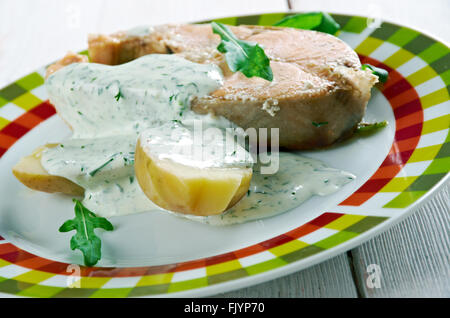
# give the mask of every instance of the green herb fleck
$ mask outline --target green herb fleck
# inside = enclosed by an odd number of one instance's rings
[[[219,35],[221,38],[221,42],[217,48],[218,51],[225,54],[226,61],[231,71],[235,72],[240,71],[248,78],[255,76],[260,77],[269,81],[273,81],[273,75],[272,70],[270,67],[270,61],[261,46],[255,43],[239,40],[231,31],[228,27],[223,24],[216,22],[212,22],[211,25],[214,33]]]
[[[67,220],[59,229],[60,232],[68,232],[76,229],[76,234],[70,239],[70,248],[73,250],[78,249],[82,252],[84,259],[84,264],[87,266],[94,266],[101,258],[101,241],[94,231],[97,228],[101,228],[107,231],[112,231],[114,228],[112,224],[105,218],[96,216],[95,214],[82,205],[80,201],[73,199],[75,206],[74,210],[75,212],[75,219]]]
[[[367,69],[371,70],[374,75],[378,76],[380,82],[383,83],[387,82],[388,78],[388,71],[384,70],[386,69],[379,68],[369,64],[363,64],[361,67],[362,70],[366,70]]]
[[[328,122],[320,122],[318,123],[313,121],[312,123],[314,126],[319,128],[320,127],[328,124]]]
[[[119,87],[119,90],[117,94],[115,96],[116,101],[119,101],[120,98],[124,98],[124,97]]]
[[[116,185],[119,189],[119,190],[122,194],[124,191],[123,187],[116,183]]]
[[[97,168],[90,172],[89,173],[90,176],[93,176],[99,171],[107,165],[114,160],[114,158],[110,158],[109,160]]]

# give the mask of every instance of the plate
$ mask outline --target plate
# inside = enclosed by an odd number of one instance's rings
[[[73,233],[58,233],[58,227],[67,219],[73,217],[73,205],[70,197],[29,191],[12,176],[11,168],[20,158],[46,142],[57,142],[69,136],[70,132],[48,102],[43,79],[44,67],[22,78],[0,90],[0,294],[12,296],[48,297],[126,297],[149,296],[206,296],[245,287],[292,273],[323,261],[358,245],[403,219],[449,179],[450,155],[449,129],[450,119],[449,86],[450,82],[450,51],[447,45],[413,29],[385,22],[373,29],[365,17],[332,14],[343,28],[337,35],[355,49],[362,61],[389,70],[389,81],[380,89],[374,89],[367,111],[366,120],[389,120],[389,126],[372,136],[352,139],[327,150],[302,152],[301,154],[323,160],[331,166],[352,172],[358,177],[335,194],[325,197],[314,197],[299,207],[275,217],[227,227],[215,227],[178,218],[162,213],[145,213],[109,219],[115,226],[114,232],[101,232],[103,257],[96,267],[89,268],[76,265],[82,262],[81,253],[69,250],[69,240]],[[286,12],[225,18],[214,20],[229,24],[251,24],[270,25],[284,17]]]

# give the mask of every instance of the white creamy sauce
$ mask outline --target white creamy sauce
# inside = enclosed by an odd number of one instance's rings
[[[252,156],[242,145],[244,142],[244,137],[241,138],[241,144],[235,137],[235,135],[223,128],[218,128],[217,122],[204,122],[200,118],[196,118],[195,124],[176,122],[171,122],[162,126],[148,129],[140,135],[140,143],[146,153],[156,159],[162,160],[167,159],[185,165],[199,168],[244,167],[251,167],[254,161]],[[209,116],[196,115],[196,117],[200,117],[208,118]]]
[[[273,216],[287,211],[296,207],[314,195],[324,196],[335,192],[343,186],[356,178],[353,174],[329,167],[321,161],[301,156],[294,153],[279,152],[279,170],[273,175],[260,174],[260,164],[255,165],[250,187],[247,196],[245,197],[233,207],[220,215],[208,216],[206,217],[183,215],[182,216],[189,219],[213,225],[230,225]]]
[[[140,188],[134,173],[134,155],[137,139],[142,137],[143,144],[151,144],[151,154],[160,158],[198,167],[223,167],[252,166],[254,160],[239,143],[234,143],[234,148],[226,150],[227,139],[235,137],[221,133],[222,138],[205,134],[199,144],[193,133],[194,126],[201,120],[204,130],[215,128],[222,132],[234,125],[226,119],[194,114],[189,108],[192,98],[205,96],[222,85],[222,74],[218,66],[196,64],[174,55],[161,55],[155,54],[145,56],[123,65],[111,66],[89,63],[81,63],[69,65],[51,75],[46,83],[50,99],[58,113],[73,130],[72,138],[44,152],[40,162],[49,174],[67,178],[85,189],[84,205],[96,214],[106,217],[149,211],[165,211],[153,204],[144,194]],[[302,157],[292,153],[280,153],[279,170],[275,175],[264,175],[259,172],[260,165],[256,164],[249,192],[238,204],[221,215],[205,217],[186,216],[178,213],[166,212],[193,220],[214,225],[234,224],[282,213],[299,205],[313,195],[326,195],[334,192],[354,178],[351,174],[329,167],[317,160]],[[180,145],[188,145],[194,152],[187,155],[180,149]]]

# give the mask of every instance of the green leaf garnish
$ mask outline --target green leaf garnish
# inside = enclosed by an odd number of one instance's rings
[[[309,30],[314,30],[334,35],[340,28],[340,26],[328,13],[322,12],[309,12],[311,13],[298,14],[286,17],[278,22],[274,24],[274,26],[287,27]]]
[[[326,125],[329,123],[327,122],[320,122],[318,123],[313,121],[312,124],[316,127],[320,127],[324,125]]]
[[[388,71],[384,70],[386,69],[379,68],[369,64],[363,64],[361,67],[362,70],[370,69],[374,75],[378,76],[379,80],[381,83],[385,83],[388,79]]]
[[[356,130],[357,133],[364,133],[362,134],[372,133],[381,128],[383,128],[387,126],[387,121],[381,121],[383,122],[367,123],[359,123]]]
[[[270,67],[270,61],[261,47],[256,43],[239,40],[231,31],[227,26],[217,22],[212,22],[211,25],[214,33],[219,35],[221,38],[221,42],[217,48],[218,51],[225,54],[226,61],[231,71],[235,72],[240,71],[248,78],[255,76],[260,77],[269,81],[273,81],[273,75],[272,70]]]
[[[82,205],[80,201],[73,199],[75,203],[75,219],[67,220],[59,229],[60,232],[66,232],[74,230],[78,231],[71,239],[70,244],[71,250],[79,249],[82,253],[84,257],[84,264],[87,266],[94,266],[101,258],[101,242],[100,238],[96,236],[95,231],[94,233],[95,228],[101,228],[107,231],[111,231],[114,229],[112,224],[107,219],[102,217],[98,217],[92,212]]]

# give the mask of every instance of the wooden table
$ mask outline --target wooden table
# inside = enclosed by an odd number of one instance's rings
[[[450,297],[450,276],[449,251],[450,247],[449,188],[448,183],[436,196],[404,221],[382,234],[357,248],[317,265],[291,275],[258,285],[220,295],[226,297]],[[288,0],[163,0],[159,1],[123,0],[10,0],[0,2],[0,83],[1,87],[62,56],[69,50],[78,51],[86,48],[86,34],[98,32],[108,33],[142,24],[159,24],[171,22],[186,22],[225,16],[288,11]],[[343,1],[329,0],[290,0],[290,7],[298,11],[309,11],[313,10],[375,16],[421,29],[440,37],[450,43],[450,25],[447,20],[450,13],[450,3],[446,0],[413,1],[409,0],[374,0],[370,1],[348,0]],[[369,288],[366,283],[367,275],[366,269],[369,264],[377,264],[381,272],[381,288]]]

